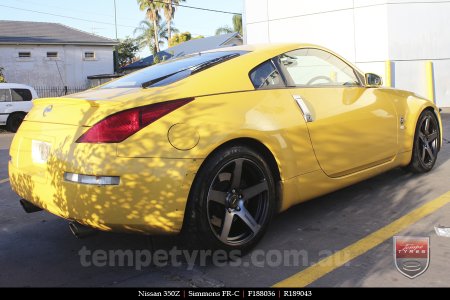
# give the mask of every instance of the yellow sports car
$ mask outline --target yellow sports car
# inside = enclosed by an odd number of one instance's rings
[[[374,74],[365,74],[336,54],[318,46],[302,44],[284,44],[234,47],[194,54],[152,66],[91,90],[70,96],[37,100],[14,138],[10,152],[9,172],[12,189],[22,198],[21,203],[28,212],[43,209],[70,220],[74,231],[87,227],[108,231],[125,231],[149,234],[174,234],[187,230],[209,247],[244,250],[249,249],[262,237],[273,215],[299,203],[344,187],[397,167],[405,167],[414,172],[427,172],[433,168],[442,143],[441,120],[439,111],[433,102],[409,92],[381,87],[381,78]]]

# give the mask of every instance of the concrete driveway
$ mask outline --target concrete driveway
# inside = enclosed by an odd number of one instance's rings
[[[450,238],[438,237],[434,232],[434,225],[450,225],[450,193],[450,126],[450,114],[443,114],[445,130],[445,143],[434,171],[424,175],[412,175],[398,169],[348,188],[297,206],[276,217],[266,235],[256,249],[238,261],[212,264],[210,260],[190,259],[189,254],[181,251],[185,249],[183,240],[175,237],[149,237],[133,235],[102,233],[80,240],[75,239],[69,231],[66,221],[45,212],[26,214],[19,205],[17,196],[11,191],[7,178],[8,149],[12,134],[0,134],[0,267],[0,286],[115,286],[126,287],[135,286],[158,287],[236,287],[284,285],[305,286],[450,286],[448,275],[450,271]],[[400,274],[394,266],[392,237],[394,235],[430,236],[431,240],[431,259],[429,269],[417,279],[409,279]],[[164,264],[160,261],[149,262],[149,254],[159,253],[161,258],[172,250],[184,257]],[[315,263],[319,261],[329,264],[324,267]]]

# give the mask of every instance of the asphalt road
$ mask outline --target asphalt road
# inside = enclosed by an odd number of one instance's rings
[[[360,241],[374,241],[371,234],[388,225],[395,227],[397,223],[391,223],[416,209],[421,210],[423,205],[450,191],[450,114],[443,114],[445,144],[440,154],[436,169],[427,175],[412,175],[398,169],[345,189],[297,206],[276,217],[266,235],[256,249],[233,264],[224,262],[221,258],[200,260],[201,252],[193,264],[193,251],[183,252],[185,244],[182,239],[174,237],[152,237],[107,233],[100,233],[81,240],[75,239],[68,229],[68,222],[45,212],[26,214],[19,205],[18,198],[11,190],[7,178],[8,149],[12,134],[0,134],[0,286],[84,286],[127,287],[135,286],[158,287],[223,287],[272,286],[304,270],[311,271],[316,279],[307,284],[311,286],[450,286],[450,238],[435,236],[434,225],[450,225],[450,205],[446,205],[400,231],[397,235],[429,236],[431,240],[431,256],[429,269],[416,279],[408,279],[399,273],[394,265],[392,237],[385,239],[375,247],[369,247]],[[316,269],[313,265],[333,253],[344,256],[345,264],[336,264],[324,269]],[[355,244],[361,252],[347,260],[345,248]],[[292,283],[301,285],[303,281],[294,277]],[[164,255],[170,255],[177,258],[172,261]]]

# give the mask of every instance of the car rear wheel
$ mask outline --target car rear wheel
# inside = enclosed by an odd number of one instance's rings
[[[7,121],[6,128],[9,131],[14,133],[17,132],[17,131],[24,119],[26,115],[27,114],[21,113],[14,113],[10,115]]]
[[[262,156],[250,148],[243,146],[236,146],[219,150],[206,161],[197,176],[191,196],[191,223],[199,240],[205,247],[214,249],[237,250],[245,252],[253,247],[263,235],[272,217],[275,207],[275,199],[276,195],[274,179],[268,164]]]
[[[416,128],[413,150],[412,159],[408,167],[411,172],[418,173],[426,173],[433,169],[437,159],[438,153],[440,149],[440,132],[439,123],[433,112],[426,110],[420,115]]]

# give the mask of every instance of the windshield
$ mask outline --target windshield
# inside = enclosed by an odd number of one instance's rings
[[[123,77],[101,87],[104,89],[116,88],[153,87],[166,85],[185,78],[193,74],[220,63],[233,58],[248,53],[245,51],[218,51],[220,52],[198,53],[189,55],[157,64]]]

